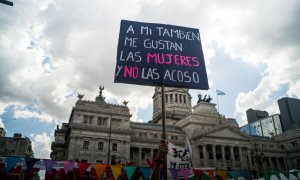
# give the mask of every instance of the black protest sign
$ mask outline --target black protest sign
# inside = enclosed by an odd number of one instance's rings
[[[157,86],[164,84],[165,86],[184,87],[194,89],[209,89],[204,59],[201,43],[199,30],[198,29],[169,25],[137,22],[122,20],[121,23],[118,46],[116,70],[115,71],[115,82],[146,85]]]

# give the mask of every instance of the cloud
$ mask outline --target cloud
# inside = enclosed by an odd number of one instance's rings
[[[44,131],[43,133],[37,134],[31,134],[30,137],[32,144],[34,155],[35,158],[50,158],[51,148],[51,144],[54,139],[53,136],[48,136]]]
[[[244,114],[246,109],[250,107],[275,111],[273,99],[273,95],[284,83],[289,86],[288,96],[300,97],[299,66],[299,30],[300,24],[299,17],[299,1],[291,0],[287,3],[282,1],[259,1],[239,2],[230,0],[219,2],[193,0],[188,2],[180,0],[176,1],[167,0],[163,1],[139,1],[133,0],[115,3],[107,0],[102,1],[84,2],[77,0],[70,2],[48,0],[42,2],[34,1],[19,2],[14,8],[7,8],[1,7],[0,48],[0,110],[11,105],[27,106],[33,104],[40,110],[40,114],[24,110],[17,111],[15,115],[49,121],[52,117],[56,122],[66,122],[76,99],[74,92],[85,94],[86,99],[93,100],[98,93],[98,85],[105,85],[104,95],[109,99],[116,99],[119,104],[124,100],[131,101],[128,105],[133,115],[133,120],[142,121],[137,115],[140,108],[150,108],[152,103],[153,88],[141,86],[113,83],[120,20],[123,19],[171,24],[199,28],[207,64],[210,64],[217,51],[208,45],[214,42],[226,52],[235,61],[243,61],[254,67],[267,66],[258,86],[249,91],[245,90],[236,96],[236,114]],[[208,74],[213,74],[216,68],[209,65]],[[214,81],[210,80],[210,85],[219,86]],[[243,70],[239,68],[240,76],[243,76]],[[244,84],[238,84],[234,86],[244,87]],[[236,71],[235,67],[233,62],[232,71]]]
[[[36,119],[43,122],[52,122],[53,120],[53,119],[50,115],[46,114],[43,114],[36,112],[24,109],[20,110],[18,110],[14,111],[14,118],[23,119]]]
[[[0,127],[4,128],[5,130],[5,128],[2,118],[0,118]]]

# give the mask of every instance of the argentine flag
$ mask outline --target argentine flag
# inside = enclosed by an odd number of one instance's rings
[[[225,95],[225,93],[223,91],[217,90],[216,89],[217,95]]]

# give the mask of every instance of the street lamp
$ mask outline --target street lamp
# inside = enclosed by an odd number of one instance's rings
[[[262,175],[262,171],[264,171],[263,166],[264,157],[264,153],[260,152],[258,152],[258,145],[255,141],[254,146],[254,157],[256,164],[257,162],[258,167],[258,171],[256,171],[256,175],[257,177],[261,177]]]

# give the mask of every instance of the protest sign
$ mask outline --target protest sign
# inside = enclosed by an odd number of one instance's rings
[[[170,25],[136,22],[132,21],[122,20],[121,22],[118,46],[117,61],[115,72],[115,82],[155,86],[166,85],[164,86],[184,87],[194,89],[202,89],[206,90],[209,88],[208,83],[204,59],[201,43],[199,30],[197,29]]]

